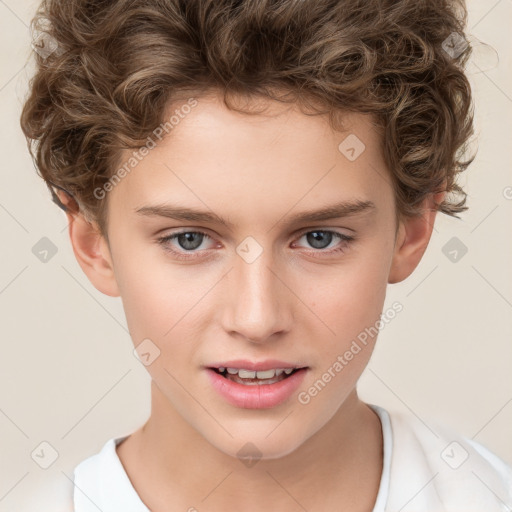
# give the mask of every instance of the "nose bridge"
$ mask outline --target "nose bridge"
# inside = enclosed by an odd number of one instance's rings
[[[224,326],[227,332],[237,332],[240,336],[255,341],[264,341],[274,333],[288,328],[287,322],[287,304],[284,289],[286,288],[276,275],[275,266],[271,250],[263,250],[259,256],[252,261],[244,258],[244,254],[235,256],[234,270],[228,274],[228,316],[227,322]]]

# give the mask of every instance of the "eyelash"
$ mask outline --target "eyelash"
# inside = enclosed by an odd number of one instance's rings
[[[200,234],[207,238],[212,238],[206,233],[199,230],[185,230],[158,238],[157,243],[163,246],[164,250],[173,254],[179,259],[186,260],[194,259],[201,256],[198,253],[202,251],[185,251],[193,255],[184,256],[184,253],[171,248],[168,242],[175,239],[180,235],[189,233]],[[342,242],[338,248],[328,250],[320,249],[312,249],[313,254],[319,252],[323,254],[331,255],[335,253],[342,252],[346,250],[348,244],[353,241],[356,237],[343,234],[336,231],[321,229],[311,229],[300,233],[299,239],[310,233],[319,232],[332,234]]]

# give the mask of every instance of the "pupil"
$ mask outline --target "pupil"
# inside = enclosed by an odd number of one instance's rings
[[[314,231],[307,234],[308,242],[315,248],[319,249],[324,248],[328,246],[332,240],[333,234],[328,232],[322,231]],[[325,244],[325,240],[328,242]]]
[[[203,235],[200,233],[186,232],[188,233],[183,233],[178,236],[178,241],[181,247],[187,250],[191,250],[195,249],[201,245],[202,237]],[[197,243],[197,239],[194,243],[194,237],[198,238],[200,243]]]

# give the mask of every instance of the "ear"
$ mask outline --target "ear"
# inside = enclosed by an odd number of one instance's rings
[[[403,281],[412,273],[419,263],[429,243],[433,228],[437,211],[437,207],[443,200],[445,195],[445,191],[429,195],[422,204],[422,211],[421,216],[402,219],[399,223],[399,228],[395,243],[395,248],[388,278],[388,284],[397,283]]]
[[[87,220],[78,208],[70,207],[66,213],[69,223],[69,235],[75,256],[82,269],[96,289],[108,296],[116,297],[120,295],[115,275],[110,249],[106,240],[101,234],[98,225]],[[69,199],[65,194],[58,194],[61,201],[65,206],[70,206]]]

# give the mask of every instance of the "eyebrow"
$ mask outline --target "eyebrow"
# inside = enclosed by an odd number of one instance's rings
[[[300,223],[314,222],[334,219],[358,215],[373,211],[377,208],[372,201],[356,199],[351,201],[344,201],[318,209],[305,211],[290,217],[286,220],[287,225],[292,225]],[[181,221],[190,221],[210,223],[216,223],[231,229],[232,225],[229,221],[223,218],[211,211],[200,210],[168,204],[157,204],[145,206],[135,209],[136,213],[143,216],[154,217],[163,217]]]

